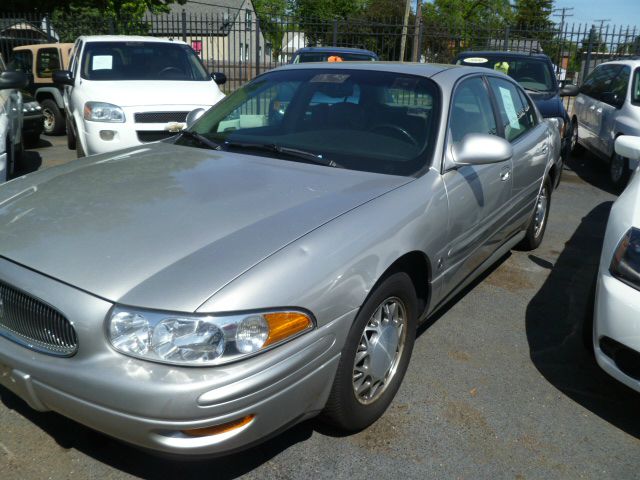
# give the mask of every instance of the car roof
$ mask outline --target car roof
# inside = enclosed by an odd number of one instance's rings
[[[74,43],[43,43],[41,44],[34,44],[17,46],[13,48],[13,51],[28,50],[34,50],[42,48],[68,48],[73,47]]]
[[[342,47],[304,47],[297,50],[294,54],[314,52],[330,52],[353,53],[366,54],[377,57],[378,55],[374,52],[369,50],[356,48]]]
[[[181,40],[172,40],[148,36],[120,35],[96,35],[94,36],[80,36],[79,39],[86,43],[95,42],[143,42],[166,43],[174,43],[187,44]]]
[[[384,62],[356,61],[354,62],[335,62],[301,63],[284,65],[270,71],[277,71],[295,69],[321,69],[354,70],[379,71],[423,76],[430,78],[442,72],[449,72],[456,77],[461,77],[473,73],[487,74],[487,69],[482,67],[476,67],[445,64],[416,63],[408,62]],[[500,76],[508,77],[497,72]]]
[[[640,57],[631,57],[633,58],[623,59],[619,59],[613,60],[599,64],[596,66],[613,64],[626,65],[633,67],[640,66]]]
[[[476,56],[497,56],[517,58],[534,58],[546,60],[550,58],[545,54],[541,53],[532,53],[524,51],[466,51],[460,53],[457,58],[463,58]]]

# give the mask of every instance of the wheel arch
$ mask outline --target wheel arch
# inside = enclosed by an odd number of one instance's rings
[[[429,260],[426,254],[420,251],[412,251],[404,254],[395,260],[383,273],[378,279],[369,292],[369,296],[384,279],[393,274],[399,272],[407,273],[411,279],[415,289],[418,300],[418,317],[422,316],[428,307],[431,296],[431,269]]]
[[[55,102],[59,109],[63,110],[64,106],[62,96],[60,92],[57,88],[53,87],[44,87],[37,89],[34,96],[39,103],[47,99],[51,99]]]

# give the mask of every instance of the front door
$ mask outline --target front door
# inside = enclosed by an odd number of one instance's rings
[[[449,236],[450,242],[445,267],[447,291],[453,289],[475,270],[497,247],[506,235],[505,226],[509,215],[506,208],[511,197],[512,181],[511,171],[513,166],[510,159],[503,162],[483,165],[468,165],[451,168],[443,173],[449,204]],[[446,156],[450,157],[452,148],[468,134],[473,133],[497,134],[497,125],[488,90],[482,76],[475,76],[463,81],[457,86],[453,95],[448,125]],[[444,165],[451,164],[448,160]]]

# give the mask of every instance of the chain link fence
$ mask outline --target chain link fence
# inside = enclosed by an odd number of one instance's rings
[[[79,15],[72,18],[31,12],[0,14],[0,53],[6,62],[11,61],[13,48],[19,45],[54,42],[72,42],[80,35],[119,34],[144,35],[181,40],[191,45],[209,70],[224,72],[229,80],[224,89],[230,91],[264,71],[289,62],[297,49],[309,46],[334,46],[362,48],[374,51],[383,60],[452,63],[460,52],[470,50],[506,50],[548,54],[555,65],[559,80],[579,84],[597,64],[614,59],[640,55],[640,32],[636,26],[589,25],[564,23],[545,28],[517,28],[509,26],[494,27],[467,24],[463,28],[449,27],[421,17],[405,25],[400,19],[382,19],[360,18],[332,20],[262,15],[257,17],[254,11],[227,8],[224,12],[214,10],[195,13],[185,10],[164,14],[147,14],[140,20]]]

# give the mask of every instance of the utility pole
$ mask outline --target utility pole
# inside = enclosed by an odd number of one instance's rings
[[[412,62],[416,62],[420,61],[418,52],[420,44],[421,37],[422,15],[422,1],[418,0],[416,15],[415,27],[413,47],[412,58]]]
[[[607,22],[612,21],[609,19],[594,19],[594,23],[600,23],[599,32],[601,34],[603,27],[604,23]]]
[[[553,14],[554,17],[560,17],[560,32],[562,33],[564,29],[565,18],[567,17],[571,17],[574,15],[571,13],[566,13],[574,10],[573,6],[569,8],[565,7],[566,8],[557,8],[552,11],[555,12],[562,12],[557,14]]]
[[[406,0],[405,10],[403,22],[402,31],[400,50],[400,56],[399,61],[404,61],[405,55],[406,43],[407,37],[408,25],[410,10],[410,4],[411,0]]]

